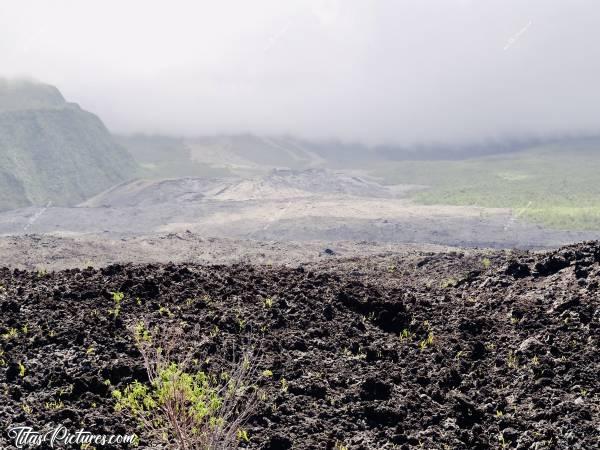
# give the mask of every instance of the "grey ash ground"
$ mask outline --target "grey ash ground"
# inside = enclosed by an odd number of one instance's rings
[[[311,264],[273,265],[125,264],[96,269],[70,269],[49,273],[5,268],[0,271],[0,328],[3,365],[0,369],[0,422],[4,425],[30,424],[38,428],[59,424],[101,433],[129,433],[136,427],[132,421],[116,413],[106,380],[117,387],[145,377],[140,358],[126,326],[144,317],[152,323],[183,325],[188,340],[195,343],[202,370],[215,370],[225,361],[232,343],[242,344],[250,329],[261,342],[261,367],[272,371],[274,376],[262,381],[268,395],[247,426],[250,441],[241,447],[269,449],[333,449],[337,442],[351,449],[485,449],[490,448],[597,449],[600,436],[599,346],[600,328],[600,243],[590,242],[543,253],[499,251],[482,252],[408,252],[404,254],[325,259]],[[119,321],[109,316],[111,290],[125,293]],[[1,430],[0,444],[8,445],[5,429]],[[271,307],[264,306],[266,297],[274,299]]]

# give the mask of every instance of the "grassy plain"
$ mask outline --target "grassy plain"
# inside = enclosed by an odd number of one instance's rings
[[[414,194],[415,201],[425,204],[470,205],[511,208],[516,215],[552,228],[575,230],[600,230],[600,143],[587,142],[567,148],[559,144],[531,149],[523,152],[456,161],[400,161],[378,166],[371,173],[383,178],[386,183],[405,183],[425,185],[430,187]]]

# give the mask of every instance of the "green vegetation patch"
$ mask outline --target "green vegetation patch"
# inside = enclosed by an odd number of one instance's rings
[[[521,153],[456,161],[407,161],[389,163],[374,170],[374,174],[383,178],[387,184],[418,184],[430,187],[415,193],[413,199],[424,204],[438,204],[511,208],[516,216],[553,228],[575,230],[600,230],[600,144],[588,143],[571,148],[558,145],[532,149]]]

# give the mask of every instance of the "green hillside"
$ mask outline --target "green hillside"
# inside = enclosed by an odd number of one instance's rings
[[[73,205],[115,184],[135,176],[137,167],[130,155],[116,143],[99,118],[64,100],[56,88],[24,82],[14,83],[0,82],[0,193],[0,210],[33,205],[44,205],[50,202],[55,205]]]
[[[376,168],[373,172],[389,183],[405,183],[426,185],[430,187],[415,194],[415,200],[427,204],[473,205],[487,207],[499,207],[512,208],[516,214],[526,219],[555,228],[575,230],[580,229],[600,230],[600,141],[571,144],[560,144],[535,148],[519,153],[454,161],[406,161],[387,163]]]

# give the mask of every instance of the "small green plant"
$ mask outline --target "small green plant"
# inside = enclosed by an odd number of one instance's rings
[[[508,367],[515,369],[518,368],[518,357],[511,351],[509,351],[507,359],[507,363]]]
[[[272,297],[268,297],[264,299],[263,303],[265,308],[269,309],[272,308],[273,304],[273,299]]]
[[[109,312],[113,317],[116,321],[120,313],[121,309],[121,303],[124,298],[124,294],[121,292],[111,292],[112,298],[114,304],[114,308],[109,310]]]
[[[45,408],[48,410],[60,410],[64,408],[64,403],[61,401],[53,401],[51,402],[46,402],[45,404]]]
[[[489,258],[485,257],[482,260],[482,264],[484,268],[486,270],[490,268],[491,264],[491,260]]]
[[[349,450],[349,447],[342,443],[343,442],[336,441],[334,448],[334,450]]]
[[[135,343],[139,346],[145,344],[150,344],[152,343],[150,332],[143,321],[140,321],[135,324],[134,329],[134,339]]]
[[[60,388],[58,391],[58,396],[61,397],[65,397],[70,395],[74,392],[73,391],[74,386],[71,384],[64,388]]]
[[[19,375],[22,379],[24,377],[26,373],[26,369],[24,365],[20,362],[18,363],[19,371]]]
[[[359,347],[357,352],[355,355],[349,348],[345,347],[342,350],[342,355],[347,358],[350,359],[366,359],[366,353],[361,349],[363,348]]]
[[[419,342],[419,346],[420,350],[424,350],[428,347],[432,346],[434,342],[434,335],[432,331],[430,331],[425,339]]]
[[[153,379],[150,387],[136,381],[126,387],[123,392],[115,389],[112,394],[117,400],[117,411],[126,409],[141,419],[149,415],[154,416],[153,412],[162,408],[166,408],[174,414],[183,414],[182,420],[188,420],[200,423],[207,421],[211,423],[219,420],[217,412],[223,401],[214,380],[208,375],[203,372],[199,372],[192,374],[185,372],[175,363],[171,363],[166,367],[159,370],[157,377]]]
[[[273,376],[273,372],[271,370],[267,369],[262,372],[262,374],[263,376],[268,378]]]
[[[506,440],[503,434],[504,433],[499,433],[499,434],[498,438],[502,449],[508,448],[508,447],[510,444],[510,442]]]
[[[409,329],[405,328],[406,329],[403,329],[400,335],[400,341],[402,342],[406,341],[411,340],[412,336],[411,331],[410,333]]]
[[[250,441],[247,431],[244,429],[238,429],[237,432],[238,440],[244,442],[248,442]]]
[[[91,346],[86,349],[86,355],[93,355],[95,352],[95,348],[92,346]]]
[[[15,328],[11,328],[5,333],[1,335],[2,339],[6,341],[14,339],[18,337],[18,330]]]
[[[174,315],[170,310],[169,308],[162,306],[160,306],[159,310],[159,314],[162,316],[166,316],[170,318],[174,317]]]
[[[4,358],[5,353],[1,348],[0,350],[0,367],[5,366],[6,364],[6,360]]]
[[[151,334],[146,324],[139,322],[133,327],[134,340],[143,358],[149,381],[146,385],[136,380],[121,390],[113,389],[112,394],[116,401],[116,409],[131,416],[139,422],[149,443],[170,448],[216,450],[237,448],[239,441],[249,442],[248,434],[242,427],[253,411],[259,395],[252,379],[258,378],[251,354],[247,354],[228,371],[215,375],[205,371],[188,371],[188,357],[180,363],[172,361],[173,350],[185,347],[183,333],[180,329],[172,333],[164,333],[156,327]]]
[[[503,417],[504,414],[503,413],[501,410],[496,410],[496,417],[500,418]]]
[[[281,390],[283,393],[287,393],[288,391],[288,383],[286,379],[285,378],[281,378],[280,382],[281,386]]]
[[[456,287],[458,283],[458,280],[452,277],[450,278],[448,278],[443,281],[442,280],[441,286],[444,290],[445,289],[452,287]]]
[[[27,333],[28,335],[29,328],[28,330],[28,325],[26,324],[24,324],[21,329],[21,332],[26,335]]]
[[[32,413],[32,409],[30,405],[23,403],[21,406],[24,412],[28,415],[30,415]]]

